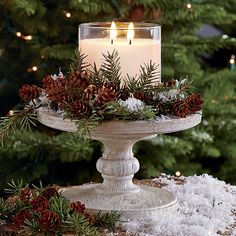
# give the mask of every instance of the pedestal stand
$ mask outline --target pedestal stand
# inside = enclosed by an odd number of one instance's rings
[[[177,200],[174,194],[164,189],[159,189],[148,186],[140,186],[133,184],[132,180],[134,175],[139,169],[139,161],[133,156],[132,147],[137,141],[154,137],[158,134],[174,132],[190,128],[200,123],[201,119],[201,114],[196,114],[183,118],[176,118],[158,121],[116,121],[104,122],[91,133],[91,138],[98,140],[104,144],[104,152],[101,158],[97,162],[97,169],[101,174],[103,178],[103,183],[99,184],[89,184],[67,188],[62,194],[71,201],[82,201],[90,212],[104,211],[112,211],[116,210],[122,212],[122,218],[125,220],[131,220],[135,218],[150,218],[161,211],[171,212],[176,210],[177,206]],[[47,126],[61,130],[74,132],[76,129],[74,122],[67,119],[63,119],[52,113],[42,110],[38,110],[38,120]]]

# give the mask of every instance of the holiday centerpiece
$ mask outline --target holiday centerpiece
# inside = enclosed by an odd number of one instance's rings
[[[83,137],[87,137],[101,141],[105,146],[103,156],[97,161],[97,168],[104,180],[102,184],[93,184],[68,188],[63,191],[63,196],[73,202],[78,201],[85,203],[90,213],[113,211],[121,211],[123,219],[129,220],[138,217],[150,218],[155,212],[171,211],[176,210],[177,200],[174,194],[164,189],[155,189],[149,186],[139,186],[132,183],[133,176],[139,169],[139,162],[133,155],[132,148],[133,144],[140,140],[154,137],[158,134],[178,131],[190,128],[201,122],[201,108],[203,102],[199,94],[191,93],[191,83],[186,79],[169,81],[161,83],[160,72],[160,26],[152,24],[135,24],[122,23],[117,30],[114,22],[111,26],[106,23],[91,23],[80,26],[80,50],[71,64],[69,73],[65,75],[61,72],[57,75],[46,76],[43,80],[42,87],[31,85],[24,85],[19,91],[19,95],[26,104],[22,111],[18,111],[2,119],[0,130],[2,138],[6,137],[13,130],[17,128],[26,128],[38,121],[47,126],[64,131],[77,132]]]

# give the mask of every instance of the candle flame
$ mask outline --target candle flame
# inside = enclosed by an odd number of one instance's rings
[[[116,39],[117,35],[116,25],[114,21],[113,20],[110,28],[110,37],[111,43],[112,45],[115,39]]]
[[[132,22],[131,22],[128,27],[127,38],[127,39],[129,42],[130,45],[134,37],[134,26]]]

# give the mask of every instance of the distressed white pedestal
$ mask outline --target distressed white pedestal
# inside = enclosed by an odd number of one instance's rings
[[[155,121],[113,121],[105,122],[98,126],[91,134],[92,139],[98,140],[104,144],[104,152],[101,158],[97,162],[97,169],[101,174],[103,178],[103,183],[99,184],[92,184],[72,187],[66,189],[62,194],[71,201],[82,201],[90,212],[122,211],[122,219],[127,220],[131,220],[136,218],[152,218],[153,215],[161,211],[171,212],[176,210],[177,206],[177,200],[174,194],[164,189],[160,189],[147,186],[140,186],[133,184],[132,180],[134,175],[139,169],[139,161],[133,156],[132,147],[137,141],[155,137],[157,134],[175,132],[191,128],[200,123],[201,119],[201,114],[194,114],[184,118],[175,118],[167,120]],[[77,130],[74,122],[70,120],[61,118],[55,113],[51,113],[43,109],[38,111],[38,120],[45,125],[56,129],[70,132],[74,132]]]

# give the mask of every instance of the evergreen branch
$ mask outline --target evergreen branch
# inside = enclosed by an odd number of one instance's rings
[[[55,196],[57,197],[52,197],[49,202],[50,204],[50,208],[51,210],[57,212],[60,216],[64,216],[62,215],[69,213],[70,210],[69,206],[70,204],[69,200],[68,200],[62,196]]]
[[[95,225],[96,227],[100,227],[105,228],[111,231],[114,231],[115,229],[115,224],[119,221],[121,214],[121,212],[114,211],[109,213],[101,214],[101,212],[99,212],[94,216],[96,221]]]
[[[113,50],[114,51],[110,54],[108,51],[107,54],[103,54],[103,60],[100,70],[104,79],[115,83],[115,84],[120,85],[121,71],[120,63],[120,59],[117,51]]]
[[[26,108],[21,111],[14,111],[13,115],[12,115],[5,117],[1,117],[0,120],[0,137],[2,145],[3,147],[3,142],[5,138],[9,138],[12,134],[16,132],[17,129],[22,130],[31,130],[31,126],[36,126],[36,122],[37,120],[36,116],[36,112],[33,107],[24,107]]]
[[[28,220],[28,219],[24,221],[23,229],[18,232],[22,235],[33,235],[38,236],[42,235],[41,228],[40,230],[39,223],[34,219],[32,219]]]
[[[80,139],[86,139],[90,137],[92,131],[101,123],[103,119],[102,118],[98,116],[97,111],[96,113],[95,109],[90,117],[85,117],[81,119],[75,121],[75,123],[77,127],[78,137],[79,135]]]
[[[76,56],[72,57],[72,63],[70,65],[71,72],[73,73],[78,70],[78,71],[82,72],[85,71],[85,70],[89,65],[85,60],[87,56],[88,55],[82,54],[79,50],[75,50],[75,55]]]
[[[75,213],[71,215],[68,215],[67,220],[67,222],[66,222],[69,226],[70,227],[74,228],[76,232],[76,235],[81,236],[98,236],[100,235],[96,227],[92,226],[89,222],[87,218],[86,219],[84,215],[76,213]]]
[[[93,66],[92,65],[92,70],[90,70],[90,78],[89,78],[91,83],[97,86],[97,87],[101,87],[103,83],[103,77],[101,72],[97,67],[95,62]]]
[[[10,188],[5,188],[4,191],[9,194],[18,194],[19,190],[23,188],[25,188],[29,186],[30,185],[26,183],[22,180],[24,179],[20,179],[19,181],[18,179],[16,183],[13,179],[11,182],[7,183]]]

